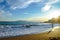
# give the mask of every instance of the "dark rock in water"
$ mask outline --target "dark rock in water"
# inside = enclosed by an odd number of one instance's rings
[[[30,25],[26,25],[26,28],[30,28],[31,26]]]

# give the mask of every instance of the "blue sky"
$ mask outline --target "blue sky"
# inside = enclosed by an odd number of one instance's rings
[[[0,21],[12,21],[21,20],[34,21],[44,21],[50,19],[54,17],[56,17],[60,15],[60,0],[0,0]]]

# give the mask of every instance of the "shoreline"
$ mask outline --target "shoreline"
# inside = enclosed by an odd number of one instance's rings
[[[58,28],[56,27],[51,30],[53,30],[55,31],[41,33],[35,34],[26,35],[20,36],[11,37],[5,38],[0,38],[0,40],[60,40],[60,27]]]
[[[44,33],[38,33],[38,34],[30,34],[31,35],[15,36],[16,37],[0,38],[0,40],[19,40],[20,39],[20,40],[33,40],[33,39],[37,39],[38,40],[38,39],[41,39],[42,40],[44,38],[45,39],[47,38],[47,35],[46,35],[48,32],[44,32]],[[38,37],[38,38],[37,38]],[[44,37],[45,37],[45,38]]]
[[[49,30],[41,31],[43,32],[38,32],[27,34],[22,35],[10,36],[5,36],[0,38],[0,39],[7,38],[17,37],[26,36],[35,35],[44,33],[49,32],[51,28]]]

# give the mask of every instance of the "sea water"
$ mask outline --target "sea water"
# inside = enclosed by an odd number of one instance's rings
[[[31,26],[28,28],[24,27],[26,26],[23,27],[23,25],[0,25],[0,38],[6,37],[17,36],[29,34],[41,33],[44,32],[51,30],[49,29],[52,28],[52,24],[50,23],[40,23],[38,24],[36,25],[38,26]],[[55,26],[53,27],[58,26],[60,25],[58,24],[53,24]],[[25,25],[26,25],[26,24],[25,23]],[[33,25],[33,24],[32,23],[32,25]]]

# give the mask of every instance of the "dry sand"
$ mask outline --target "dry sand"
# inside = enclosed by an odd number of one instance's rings
[[[39,34],[34,34],[22,36],[13,37],[7,38],[0,38],[0,40],[60,40],[60,28],[58,27],[53,28],[50,32],[41,33]]]

